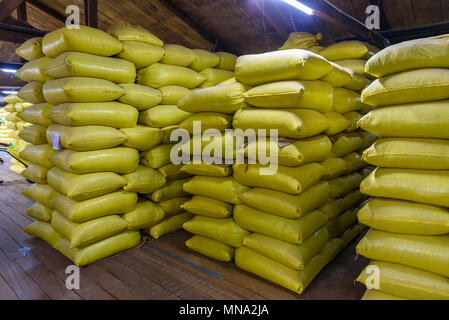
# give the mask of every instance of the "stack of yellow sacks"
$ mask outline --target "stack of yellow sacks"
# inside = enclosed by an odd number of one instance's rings
[[[26,102],[14,94],[4,97],[4,101],[8,103],[5,107],[0,110],[0,142],[15,145],[23,145],[24,141],[19,137],[19,132],[31,125],[23,121],[17,115],[32,104]]]
[[[147,100],[144,104],[136,105],[140,111],[138,127],[128,133],[137,135],[139,130],[142,135],[146,135],[147,145],[139,149],[141,153],[141,161],[142,167],[147,167],[160,172],[167,182],[163,187],[146,197],[157,203],[165,213],[165,218],[157,224],[144,231],[156,239],[168,233],[181,229],[184,222],[191,219],[192,215],[181,208],[182,204],[191,198],[182,188],[191,175],[186,172],[180,171],[183,165],[171,163],[170,154],[172,148],[178,141],[170,138],[172,132],[178,128],[180,123],[186,120],[192,114],[177,108],[178,101],[199,86],[211,86],[233,76],[233,72],[217,68],[229,68],[229,64],[233,65],[232,55],[224,53],[216,54],[198,49],[190,49],[176,44],[165,44],[159,39],[144,29],[124,22],[120,22],[110,27],[108,32],[122,41],[124,49],[118,56],[132,62],[138,70],[137,84],[130,85],[126,88],[131,94],[145,96]]]
[[[194,196],[191,200],[183,204],[183,208],[196,216],[184,224],[182,228],[196,235],[186,241],[186,246],[195,251],[219,261],[228,262],[234,258],[234,250],[242,245],[242,240],[249,233],[235,223],[233,216],[233,208],[241,202],[241,195],[249,189],[236,181],[232,176],[232,166],[237,154],[237,142],[231,131],[233,114],[243,108],[247,107],[243,95],[248,87],[237,82],[232,78],[216,86],[197,90],[179,101],[178,108],[193,114],[180,124],[180,128],[191,134],[190,140],[181,146],[180,151],[190,162],[183,166],[182,170],[195,176],[183,186],[184,190]]]
[[[365,71],[379,78],[362,92],[362,102],[378,106],[359,121],[359,127],[380,137],[364,154],[365,161],[378,167],[361,183],[361,191],[372,197],[358,213],[359,221],[372,228],[357,246],[357,253],[373,260],[357,280],[367,285],[368,289],[363,299],[371,300],[386,299],[449,299],[449,178],[449,134],[449,35],[420,39],[397,44],[382,50],[368,61]]]
[[[48,34],[42,39],[32,39],[18,48],[18,54],[30,61],[18,71],[17,76],[29,83],[19,91],[19,96],[34,105],[27,108],[20,116],[33,124],[28,130],[26,138],[34,144],[23,151],[21,156],[34,164],[28,168],[27,178],[37,183],[23,191],[25,195],[37,201],[27,214],[39,219],[24,230],[46,241],[78,265],[85,265],[140,244],[140,233],[137,229],[142,227],[142,220],[151,218],[151,212],[140,212],[136,205],[138,198],[136,191],[142,186],[135,176],[140,156],[136,149],[125,146],[128,140],[127,136],[118,129],[136,127],[139,112],[131,105],[115,101],[126,93],[120,84],[134,83],[136,75],[134,65],[124,60],[110,57],[121,52],[123,47],[120,41],[100,30],[82,26],[78,29],[62,28]]]
[[[264,175],[261,170],[267,170],[271,164],[254,163],[233,165],[233,176],[237,182],[253,188],[241,196],[243,203],[234,207],[234,218],[239,226],[254,233],[244,238],[242,246],[235,251],[235,262],[239,267],[301,294],[322,268],[328,263],[363,230],[362,226],[353,224],[357,221],[354,208],[362,199],[360,192],[353,192],[362,178],[357,172],[337,179],[339,174],[348,173],[361,167],[359,159],[338,159],[363,147],[361,138],[357,136],[358,144],[354,143],[352,137],[340,136],[336,140],[333,136],[347,129],[351,123],[341,114],[365,107],[360,102],[352,103],[355,98],[342,102],[335,99],[334,93],[340,86],[359,83],[360,75],[341,68],[314,53],[303,50],[293,49],[239,57],[236,66],[236,78],[239,82],[253,87],[244,94],[245,102],[252,106],[235,113],[233,121],[233,129],[250,130],[267,129],[267,135],[271,135],[270,130],[278,130],[279,141],[252,142],[242,150],[248,159],[260,161],[257,150],[262,147],[268,155],[277,158],[279,166],[273,175]],[[331,198],[340,198],[337,204],[327,202]],[[344,162],[344,169],[334,165],[335,162]]]

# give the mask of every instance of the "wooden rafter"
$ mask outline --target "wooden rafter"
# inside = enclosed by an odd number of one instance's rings
[[[59,11],[55,10],[44,3],[38,0],[27,0],[28,4],[29,3],[39,10],[47,14],[60,21],[65,23],[66,19],[66,17],[65,15],[60,13]]]
[[[84,14],[85,20],[85,25],[96,28],[98,27],[98,1],[96,0],[84,0],[84,8],[85,16]]]
[[[0,22],[5,22],[12,12],[18,8],[25,0],[2,0],[0,3]]]
[[[181,20],[198,33],[199,35],[212,44],[218,43],[218,45],[221,49],[226,50],[226,44],[220,39],[214,35],[203,29],[197,24],[174,4],[172,0],[160,0],[164,5],[170,12]]]
[[[24,2],[22,2],[17,9],[17,16],[18,20],[22,21],[27,22],[27,10],[26,1]]]

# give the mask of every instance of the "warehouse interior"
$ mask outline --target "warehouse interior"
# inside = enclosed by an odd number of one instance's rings
[[[449,130],[449,0],[43,0],[0,0],[0,300],[449,300]],[[227,130],[269,130],[268,139],[245,137],[240,146]],[[82,286],[68,288],[69,266],[76,266]],[[270,164],[259,159],[261,146],[271,160],[276,159],[276,173],[262,173]],[[172,137],[180,129],[188,135],[185,145]],[[67,24],[71,16],[79,17],[80,28],[70,29]],[[217,130],[212,141],[204,135],[205,129]],[[207,148],[212,164],[202,158]],[[175,163],[175,154],[188,162]],[[381,277],[370,283],[377,270]],[[377,23],[379,28],[368,28],[369,23]],[[204,125],[196,132],[196,121]],[[199,149],[200,162],[194,162]]]

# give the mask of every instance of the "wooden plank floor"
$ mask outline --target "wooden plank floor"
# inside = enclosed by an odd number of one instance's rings
[[[81,268],[81,288],[77,290],[68,290],[65,285],[66,277],[65,268],[73,263],[46,243],[24,233],[21,229],[32,221],[25,213],[26,209],[32,205],[32,201],[21,195],[21,191],[30,184],[20,176],[8,170],[10,165],[8,156],[0,154],[5,163],[0,165],[0,204],[0,300],[25,299],[152,299],[194,300],[215,299],[225,300],[244,299],[289,299],[360,299],[364,289],[359,285],[355,285],[354,280],[369,261],[355,255],[355,241],[318,275],[303,295],[299,296],[289,291],[237,268],[233,264],[217,262],[192,252],[184,246],[184,242],[190,235],[184,231],[169,235],[158,240],[148,240],[139,247],[106,259],[89,266]],[[30,254],[26,254],[26,246],[30,249]]]

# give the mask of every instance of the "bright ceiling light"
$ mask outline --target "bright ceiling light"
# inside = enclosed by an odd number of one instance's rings
[[[18,92],[17,91],[9,90],[5,90],[1,92],[4,94],[17,94]]]
[[[313,15],[314,14],[314,10],[308,7],[300,2],[299,2],[295,0],[280,0],[296,8],[309,15]]]
[[[4,68],[0,69],[2,72],[7,73],[16,73],[17,71],[17,69],[11,69]]]

